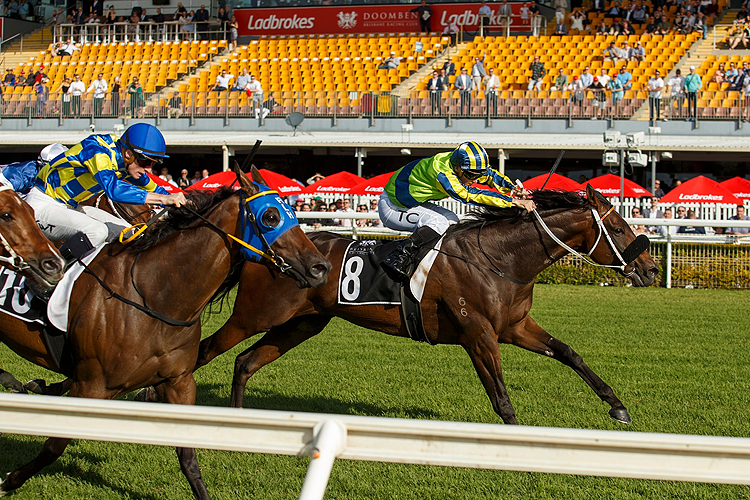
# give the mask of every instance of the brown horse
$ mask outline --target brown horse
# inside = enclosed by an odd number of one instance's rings
[[[75,365],[70,375],[69,396],[110,399],[142,387],[153,386],[163,402],[194,405],[196,389],[192,374],[200,340],[200,315],[205,306],[236,284],[243,259],[241,248],[232,237],[236,234],[245,242],[246,224],[280,227],[288,209],[273,205],[276,196],[267,196],[236,168],[241,190],[233,195],[228,189],[214,194],[190,193],[188,207],[170,210],[168,217],[155,224],[135,243],[127,247],[117,244],[108,244],[89,266],[90,273],[83,273],[73,287],[68,318],[68,332]],[[269,258],[276,258],[276,264],[260,265],[267,273],[277,275],[282,269],[301,285],[321,286],[326,280],[330,265],[304,235],[297,225],[279,236],[270,248],[261,248]],[[0,339],[20,355],[41,366],[59,371],[34,330],[24,323],[14,323],[0,314]],[[12,472],[0,486],[0,493],[16,489],[42,468],[54,462],[64,451],[70,440],[65,438],[49,438],[37,458]],[[193,449],[178,448],[177,452],[182,470],[197,498],[209,498]],[[253,201],[262,195],[269,205],[253,213]],[[105,283],[120,298],[116,298],[100,284]],[[168,314],[171,318],[156,319],[159,314]],[[137,311],[133,303],[142,304]]]
[[[453,226],[447,234],[429,276],[421,303],[425,327],[431,344],[460,344],[470,357],[495,411],[506,424],[516,424],[516,418],[502,377],[498,342],[507,343],[556,359],[570,367],[611,407],[609,414],[620,422],[630,422],[627,411],[610,387],[599,378],[570,347],[548,334],[528,314],[532,304],[533,280],[537,274],[568,253],[545,233],[536,219],[515,209],[486,212],[475,220]],[[230,405],[241,408],[246,384],[250,376],[294,347],[322,331],[334,315],[364,327],[397,336],[407,336],[398,307],[377,305],[344,306],[337,304],[337,290],[343,254],[352,240],[328,233],[311,235],[312,241],[335,266],[327,285],[317,290],[299,291],[253,266],[244,267],[232,316],[219,331],[202,342],[196,369],[240,342],[260,332],[268,332],[257,342],[236,358]],[[536,192],[533,197],[541,216],[557,237],[574,249],[588,252],[597,263],[608,264],[615,262],[615,254],[607,238],[602,237],[595,213],[605,217],[603,226],[620,253],[636,239],[628,225],[599,193],[588,187],[586,199],[574,193]],[[650,286],[658,270],[648,252],[639,255],[621,271],[637,286]],[[527,284],[523,284],[501,277],[503,273]]]
[[[0,252],[0,263],[24,276],[32,287],[41,292],[50,292],[63,276],[64,262],[57,250],[41,232],[35,221],[33,210],[9,187],[4,186],[0,188]],[[13,390],[22,391],[22,386],[11,374],[0,369],[0,385]]]

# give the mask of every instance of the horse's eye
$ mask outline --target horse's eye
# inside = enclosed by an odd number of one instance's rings
[[[1,219],[5,222],[9,222],[13,220],[15,220],[14,219],[13,215],[9,212],[5,212],[1,214],[0,215],[0,219]]]
[[[616,234],[620,235],[624,234],[624,230],[623,229],[618,227],[619,228],[614,228],[613,232]]]
[[[280,217],[277,211],[272,209],[268,209],[263,215],[262,218],[262,222],[265,226],[269,227],[274,228],[278,225],[280,221]]]

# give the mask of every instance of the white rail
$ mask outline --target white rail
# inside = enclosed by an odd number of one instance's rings
[[[156,445],[188,447],[313,457],[303,488],[304,500],[322,498],[334,458],[371,461],[553,473],[750,485],[750,438],[680,435],[433,421],[274,411],[174,405],[6,394],[0,394],[0,432]]]

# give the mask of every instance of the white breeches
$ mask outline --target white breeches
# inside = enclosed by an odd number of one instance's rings
[[[52,240],[64,241],[78,232],[85,233],[94,247],[113,240],[118,236],[121,230],[130,226],[127,222],[98,208],[83,206],[73,209],[64,204],[57,201],[39,189],[34,187],[26,197],[26,201],[34,210],[36,221],[45,236]]]
[[[414,207],[408,209],[402,208],[391,201],[386,192],[381,195],[378,207],[379,211],[379,215],[384,225],[390,229],[413,232],[418,228],[424,226],[428,226],[440,234],[443,235],[450,225],[459,222],[459,217],[452,211],[430,202],[426,202]]]

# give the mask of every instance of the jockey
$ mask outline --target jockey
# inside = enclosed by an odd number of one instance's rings
[[[40,170],[35,180],[35,186],[26,197],[26,201],[34,209],[37,222],[45,235],[52,240],[65,240],[82,231],[94,247],[113,239],[128,225],[120,219],[94,207],[78,206],[82,202],[103,191],[113,202],[139,204],[184,205],[187,201],[182,193],[170,194],[151,180],[146,174],[155,165],[167,157],[165,140],[157,127],[144,123],[138,123],[129,127],[119,139],[114,134],[91,135],[68,150],[50,159]]]
[[[35,180],[39,170],[44,164],[65,151],[69,148],[56,143],[47,146],[41,151],[37,160],[13,163],[0,166],[0,184],[11,187],[23,200],[35,184]]]
[[[413,231],[412,235],[383,261],[383,266],[399,279],[404,280],[410,276],[413,261],[420,247],[439,239],[451,224],[458,222],[458,216],[449,210],[431,202],[449,197],[462,202],[482,206],[501,208],[516,206],[530,211],[536,208],[532,200],[513,198],[512,192],[515,187],[508,178],[490,166],[487,152],[476,142],[464,142],[453,151],[436,154],[432,157],[413,161],[395,172],[386,185],[379,203],[379,214],[384,226],[401,231]],[[497,188],[500,192],[478,189],[471,186],[474,182]],[[517,190],[517,196],[525,196],[525,192]]]

